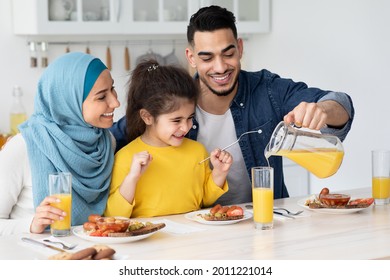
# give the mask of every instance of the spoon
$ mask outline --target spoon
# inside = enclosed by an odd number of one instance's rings
[[[75,248],[78,245],[76,244],[72,244],[68,246],[61,242],[57,241],[53,241],[48,239],[44,239],[43,241],[56,244],[61,244],[63,248],[63,249],[67,250],[71,250]]]
[[[224,151],[234,145],[240,141],[243,136],[249,134],[253,133],[257,133],[261,134],[262,132],[262,131],[260,128],[259,130],[249,131],[241,134],[237,140],[220,150],[223,151]],[[201,161],[198,163],[200,164],[210,159],[210,156]]]

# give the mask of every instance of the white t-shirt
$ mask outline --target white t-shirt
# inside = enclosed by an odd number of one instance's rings
[[[197,141],[203,144],[209,153],[216,148],[224,148],[237,140],[235,128],[232,116],[230,109],[222,115],[216,115],[208,113],[197,106],[196,109],[196,117],[199,124],[199,133],[198,131]],[[239,144],[238,143],[226,149],[233,156],[233,163],[227,177],[229,187],[229,191],[220,197],[216,203],[219,203],[223,205],[242,203],[252,201],[252,197],[251,184]]]
[[[35,212],[33,205],[32,188],[31,171],[29,163],[26,144],[21,134],[17,134],[10,139],[0,152],[0,235],[6,235],[25,232],[29,232],[30,226]]]

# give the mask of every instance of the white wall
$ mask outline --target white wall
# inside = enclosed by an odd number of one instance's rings
[[[298,80],[305,81],[308,85],[347,93],[353,98],[356,114],[352,129],[344,143],[345,155],[343,163],[337,174],[330,178],[321,180],[311,176],[311,182],[312,192],[316,192],[323,187],[340,190],[349,188],[371,186],[371,150],[382,148],[390,149],[389,111],[390,103],[390,87],[388,75],[390,74],[390,2],[385,0],[297,0],[293,1],[283,0],[273,0],[272,5],[272,22],[271,31],[268,35],[254,37],[246,47],[246,54],[254,57],[245,65],[252,70],[262,68],[266,68],[283,76]]]
[[[344,161],[338,173],[330,178],[321,180],[311,177],[312,193],[326,186],[335,190],[371,186],[371,167],[370,150],[381,148],[390,149],[390,138],[388,109],[390,105],[390,85],[387,81],[390,68],[390,1],[384,0],[272,0],[271,32],[264,35],[251,36],[245,43],[245,66],[249,71],[265,68],[282,76],[305,82],[310,86],[339,91],[347,92],[353,99],[356,112],[355,120],[351,131],[344,143],[345,153]],[[2,100],[0,104],[0,131],[8,131],[8,113],[11,102],[11,91],[14,84],[21,85],[25,93],[25,104],[30,114],[32,112],[33,98],[37,81],[42,72],[41,68],[33,69],[29,67],[29,54],[25,39],[12,35],[11,14],[11,0],[1,0],[0,5],[0,76]],[[113,46],[113,74],[123,105],[126,77],[122,60],[123,46]],[[50,59],[65,51],[63,46],[51,46],[50,51]],[[105,46],[93,48],[93,54],[104,58]],[[136,55],[147,51],[148,46],[139,46],[132,50]],[[180,54],[185,45],[176,47],[176,53]],[[160,52],[168,53],[172,47],[166,48]],[[85,46],[79,46],[80,50],[84,50]]]

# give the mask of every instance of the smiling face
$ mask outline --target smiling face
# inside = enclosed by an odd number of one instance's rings
[[[83,119],[89,124],[95,127],[102,128],[110,128],[113,124],[114,111],[120,104],[117,98],[117,94],[113,85],[114,83],[109,70],[104,70],[99,76],[92,88],[90,92],[85,100],[82,105]]]
[[[193,47],[186,48],[186,55],[190,65],[196,69],[198,73],[201,86],[203,90],[207,89],[216,95],[225,96],[237,91],[237,83],[239,72],[241,68],[240,60],[242,56],[243,46],[241,39],[236,40],[231,29],[219,29],[212,32],[203,32],[197,31],[194,35],[194,42]]]
[[[144,108],[140,112],[141,116],[146,124],[146,128],[145,133],[141,137],[144,142],[150,145],[159,147],[174,146],[179,146],[182,144],[184,137],[191,128],[195,110],[195,104],[183,98],[179,98],[179,104],[178,109],[172,112],[160,115],[156,118],[153,118]]]

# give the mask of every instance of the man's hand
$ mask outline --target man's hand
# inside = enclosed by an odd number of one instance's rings
[[[289,123],[293,123],[297,126],[303,127],[315,130],[319,130],[324,127],[328,125],[339,127],[343,126],[349,119],[349,116],[346,110],[340,104],[335,101],[331,100],[328,100],[316,103],[301,102],[294,109],[284,116],[284,122]]]

